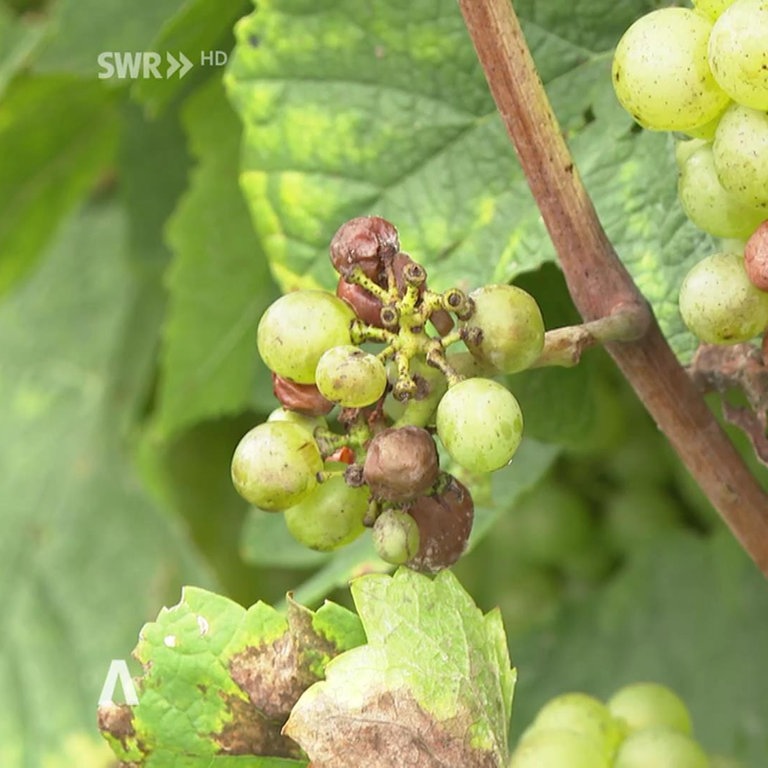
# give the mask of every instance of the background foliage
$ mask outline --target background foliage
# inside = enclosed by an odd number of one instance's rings
[[[549,328],[575,319],[541,220],[501,126],[453,0],[260,2],[257,12],[240,0],[165,0],[128,6],[118,0],[1,0],[0,5],[0,494],[0,592],[5,598],[0,660],[0,764],[11,767],[108,766],[110,758],[95,730],[95,706],[110,659],[127,657],[141,625],[176,600],[185,583],[218,591],[248,606],[259,599],[278,603],[288,589],[314,606],[327,594],[348,605],[347,577],[375,563],[365,540],[332,557],[294,548],[277,518],[250,513],[229,486],[228,464],[235,441],[274,407],[268,376],[255,351],[254,324],[279,291],[299,285],[330,285],[325,249],[338,224],[352,216],[373,211],[396,222],[405,248],[426,265],[436,289],[515,279],[538,296]],[[768,594],[763,581],[701,499],[602,352],[593,352],[578,369],[520,374],[510,383],[524,406],[528,436],[516,462],[481,493],[474,550],[456,570],[484,611],[500,603],[519,677],[511,730],[518,733],[547,696],[575,687],[604,696],[626,681],[648,678],[671,684],[688,700],[702,742],[760,768],[768,751]],[[686,222],[675,200],[675,172],[668,136],[637,131],[613,98],[608,75],[611,49],[630,22],[656,2],[521,0],[516,6],[546,87],[604,225],[683,360],[694,349],[674,304],[679,277],[713,244]],[[589,510],[591,543],[557,565],[533,561],[512,508],[536,486],[564,493]],[[100,51],[183,51],[196,65],[184,79],[100,80],[97,58]],[[635,498],[634,520],[653,521],[617,543],[615,507]],[[200,52],[227,51],[227,68],[200,64]],[[659,506],[676,510],[657,525]],[[499,534],[480,542],[492,525]]]

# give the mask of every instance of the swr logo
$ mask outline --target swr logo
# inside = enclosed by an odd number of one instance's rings
[[[106,51],[99,54],[96,59],[100,69],[98,73],[98,79],[116,78],[123,79],[154,78],[158,79],[169,78],[178,72],[179,79],[183,78],[194,65],[183,53],[178,53],[178,58],[173,56],[170,52],[165,53],[167,66],[164,73],[162,69],[163,63],[162,55],[154,51],[132,52],[122,52]]]

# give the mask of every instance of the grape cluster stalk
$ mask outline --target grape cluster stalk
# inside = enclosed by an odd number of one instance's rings
[[[694,0],[694,8],[663,8],[644,15],[628,28],[616,47],[613,63],[613,85],[619,101],[640,125],[652,130],[677,132],[676,158],[679,169],[678,196],[685,214],[699,228],[722,241],[719,250],[695,264],[680,285],[679,308],[686,327],[704,343],[727,345],[750,341],[768,331],[768,0]]]
[[[509,768],[738,768],[739,764],[727,757],[707,754],[694,735],[691,715],[685,704],[674,691],[658,683],[640,682],[627,685],[617,691],[605,702],[582,692],[565,693],[550,699],[538,712],[533,722],[522,735],[512,757]]]
[[[330,262],[338,274],[336,295],[314,289],[289,292],[268,307],[257,326],[258,353],[272,372],[274,393],[282,406],[248,432],[235,449],[230,472],[235,489],[250,503],[266,511],[284,511],[287,528],[300,543],[318,551],[333,551],[351,542],[369,528],[378,554],[386,561],[432,574],[455,563],[466,549],[475,513],[471,492],[455,475],[441,468],[437,439],[456,468],[475,475],[496,471],[511,462],[523,438],[523,416],[516,398],[495,376],[521,371],[535,363],[544,349],[545,329],[538,305],[528,293],[512,285],[488,285],[467,294],[455,288],[438,293],[428,288],[426,270],[401,249],[395,225],[377,216],[363,216],[343,223],[330,242]]]

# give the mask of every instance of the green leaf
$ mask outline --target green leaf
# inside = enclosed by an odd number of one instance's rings
[[[36,273],[0,305],[0,347],[4,352],[0,375],[0,434],[10,437],[0,443],[0,524],[0,592],[5,596],[0,661],[0,765],[15,768],[42,764],[42,756],[60,748],[64,733],[95,733],[94,709],[110,663],[135,637],[136,626],[185,581],[216,584],[175,522],[156,507],[139,484],[118,428],[125,399],[133,394],[117,385],[112,364],[121,351],[136,287],[126,253],[126,218],[113,203],[90,207],[68,220]]]
[[[310,685],[321,677],[330,658],[365,641],[360,622],[352,612],[328,602],[315,613],[290,600],[286,617],[261,601],[247,610],[227,598],[193,587],[184,587],[180,603],[160,612],[156,621],[143,627],[134,655],[144,666],[144,675],[137,680],[138,705],[103,704],[99,710],[100,727],[121,759],[148,766],[163,765],[167,756],[194,758],[231,754],[302,758],[297,745],[281,735],[281,728],[297,698]]]
[[[41,40],[46,29],[46,22],[39,19],[33,19],[17,16],[9,9],[0,4],[0,97],[2,97],[8,85],[16,73],[22,68]]]
[[[727,531],[707,539],[681,534],[666,534],[636,556],[614,581],[589,601],[569,607],[554,626],[520,639],[514,649],[515,661],[524,672],[516,700],[514,731],[519,734],[531,721],[538,708],[554,694],[579,689],[605,699],[624,684],[649,679],[669,685],[681,695],[692,711],[695,734],[708,750],[733,754],[751,768],[763,767],[768,749],[768,668],[755,661],[764,657],[768,642],[768,595],[764,579]]]
[[[4,148],[3,171],[0,175],[0,296],[31,269],[60,221],[90,189],[112,160],[116,136],[116,101],[97,83],[62,77],[18,78],[9,88],[0,106],[0,145]]]
[[[284,731],[302,745],[317,768],[363,765],[374,767],[400,765],[439,766],[450,765],[503,766],[507,759],[507,732],[515,680],[498,611],[483,615],[449,570],[439,574],[434,580],[405,568],[390,576],[375,573],[353,581],[352,592],[367,638],[367,644],[336,657],[326,670],[326,680],[311,686],[296,703]]]
[[[236,27],[238,43],[224,80],[245,127],[241,182],[275,276],[283,288],[331,286],[332,276],[327,269],[327,245],[337,227],[348,217],[370,213],[386,216],[399,227],[402,245],[429,269],[433,288],[468,287],[508,280],[554,257],[553,249],[493,103],[454,0],[400,0],[371,8],[358,2],[265,1]],[[674,199],[676,171],[665,136],[638,133],[613,96],[609,72],[611,48],[632,20],[655,4],[649,2],[623,3],[595,0],[577,12],[555,0],[517,4],[532,51],[587,187],[617,249],[652,302],[665,331],[679,353],[689,353],[692,343],[675,310],[676,287],[686,266],[710,245],[685,219]]]
[[[168,51],[178,58],[180,53],[185,55],[194,66],[182,79],[177,76],[161,78],[141,78],[136,81],[131,94],[155,114],[169,103],[179,92],[199,84],[200,79],[225,63],[232,46],[232,28],[236,20],[246,13],[247,5],[246,0],[187,0],[175,15],[168,19],[151,45],[151,49],[157,51]],[[202,59],[213,54],[214,60]],[[224,62],[218,61],[223,54]]]
[[[190,186],[169,223],[167,235],[175,256],[168,278],[170,301],[164,336],[158,429],[166,436],[202,419],[238,412],[253,404],[261,410],[270,410],[275,406],[268,373],[256,352],[255,331],[260,316],[276,296],[236,180],[240,135],[239,123],[224,99],[219,81],[213,81],[191,99],[184,112],[184,122],[190,137],[192,153],[200,160]]]

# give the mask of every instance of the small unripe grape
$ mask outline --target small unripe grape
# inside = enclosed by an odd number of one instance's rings
[[[315,486],[314,490],[296,505],[285,510],[285,518],[288,529],[294,538],[308,548],[324,552],[333,551],[350,543],[361,535],[364,530],[363,522],[368,506],[368,490],[364,487],[354,488],[347,485],[342,476],[334,476]]]
[[[289,410],[311,416],[322,416],[330,412],[335,405],[321,394],[315,384],[301,384],[272,373],[273,392],[282,405]]]
[[[375,521],[372,532],[373,542],[377,553],[382,560],[394,565],[404,564],[418,553],[420,539],[418,526],[411,515],[400,509],[389,509],[383,511]]]
[[[743,258],[738,252],[714,254],[697,263],[689,272],[681,285],[679,299],[680,312],[687,327],[702,341],[714,344],[733,344],[747,341],[764,331],[768,326],[768,293],[759,290],[750,281],[745,270]]]
[[[568,728],[535,730],[522,739],[512,756],[509,768],[610,768],[611,764],[608,757],[604,755],[598,742],[586,735]]]
[[[407,565],[415,570],[427,573],[435,573],[455,563],[466,550],[472,528],[474,516],[474,504],[469,490],[453,476],[445,475],[446,484],[439,492],[429,496],[421,496],[409,505],[408,510],[418,526],[420,542],[417,554],[408,561]]]
[[[744,251],[744,260],[746,272],[749,279],[755,287],[763,291],[768,291],[768,221],[764,221],[755,230],[746,243]]]
[[[376,280],[385,260],[393,258],[399,249],[399,241],[396,227],[386,220],[375,216],[367,216],[352,219],[344,223],[333,236],[330,246],[330,255],[333,266],[344,277],[349,275],[355,267],[360,267],[369,278]]]
[[[684,702],[668,687],[655,683],[632,683],[618,690],[610,699],[607,704],[609,710],[614,717],[624,722],[630,732],[638,731],[658,726],[662,726],[689,735],[692,731],[691,716]]]
[[[311,437],[314,433],[314,430],[319,427],[328,428],[327,420],[321,416],[309,416],[295,411],[281,407],[272,411],[267,418],[267,422],[283,421],[295,423],[305,429]]]
[[[677,731],[661,727],[653,727],[630,734],[619,748],[613,768],[710,768],[709,760],[705,752],[691,737]]]
[[[318,388],[325,398],[344,407],[357,408],[367,406],[377,401],[384,393],[387,383],[386,369],[383,363],[375,356],[353,345],[344,345],[331,348],[323,354],[317,364],[315,375],[315,380]]]
[[[432,436],[424,429],[416,426],[404,426],[397,428],[388,428],[374,436],[368,447],[364,468],[364,478],[374,497],[393,502],[402,502],[424,494],[430,489],[437,479],[439,467],[437,450]]]
[[[540,355],[544,345],[545,328],[541,312],[534,298],[524,290],[510,285],[489,285],[471,292],[470,297],[474,303],[474,312],[469,320],[462,323],[463,328],[478,328],[481,332],[480,341],[476,344],[467,343],[470,350],[481,362],[487,362],[503,373],[514,373],[528,368]]]
[[[512,394],[501,384],[490,379],[470,377],[451,387],[441,399],[437,409],[436,419],[437,433],[450,456],[460,465],[473,472],[491,472],[504,466],[510,462],[522,439],[523,419],[519,404]]]
[[[729,6],[733,4],[734,0],[694,0],[693,3],[694,7],[700,12],[711,18],[713,20],[717,19]]]
[[[323,462],[317,445],[304,427],[287,421],[273,421],[261,424],[249,431],[241,440],[235,450],[231,466],[232,481],[238,493],[250,503],[264,510],[283,510],[298,503],[310,493],[317,484],[317,473],[322,470]]]
[[[615,92],[622,106],[643,126],[655,130],[673,130],[686,131],[702,126],[716,118],[729,101],[729,97],[717,84],[710,70],[707,58],[707,47],[712,24],[710,20],[692,10],[684,8],[663,8],[644,15],[632,24],[619,41],[614,55],[612,75]]]
[[[737,103],[758,110],[768,110],[768,0],[736,0],[717,19],[711,31],[708,47],[709,63],[714,76],[721,88]]]
[[[301,290],[286,294],[270,305],[260,320],[257,333],[258,350],[267,367],[277,374],[300,384],[313,384],[316,366],[323,353],[332,347],[351,343],[350,326],[355,317],[352,309],[344,302],[331,294],[320,291]]]

